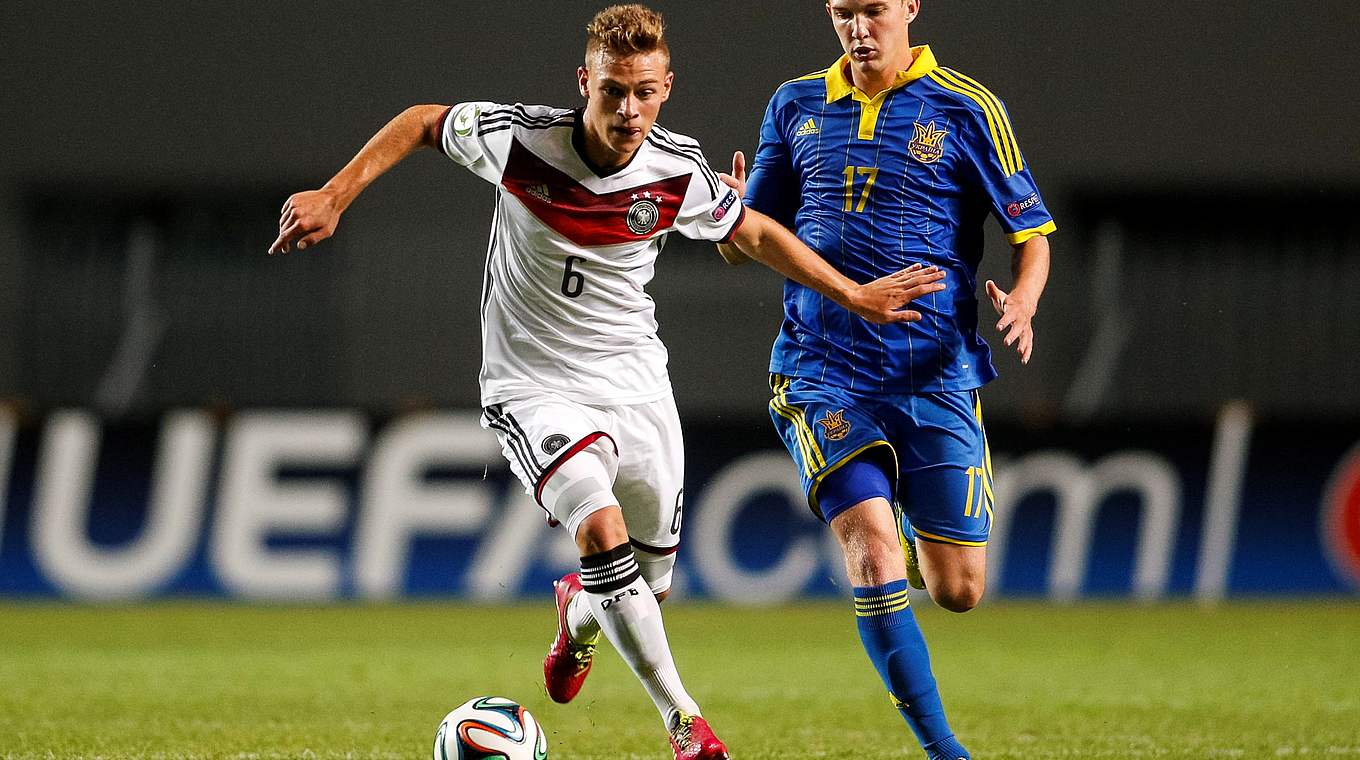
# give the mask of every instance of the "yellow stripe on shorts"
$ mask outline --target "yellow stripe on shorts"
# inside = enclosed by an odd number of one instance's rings
[[[809,477],[826,466],[826,462],[801,409],[795,407],[788,402],[785,395],[792,379],[776,375],[775,396],[770,405],[778,414],[792,423],[804,460],[804,469]]]

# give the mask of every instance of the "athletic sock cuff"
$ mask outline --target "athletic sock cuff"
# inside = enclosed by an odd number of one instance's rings
[[[972,756],[953,734],[947,737],[927,745],[923,748],[927,753],[928,760],[939,758],[946,760],[966,760]]]
[[[625,543],[607,551],[581,557],[581,577],[583,588],[588,592],[597,594],[614,592],[627,586],[641,576],[640,568],[635,559],[631,546]]]
[[[877,626],[888,626],[897,622],[901,615],[909,610],[908,582],[904,579],[877,586],[854,587],[854,601],[856,617],[859,623]]]

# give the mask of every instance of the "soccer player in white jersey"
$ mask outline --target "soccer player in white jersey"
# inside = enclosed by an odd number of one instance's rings
[[[673,79],[661,16],[641,5],[608,7],[589,23],[585,65],[578,69],[581,110],[475,102],[411,107],[390,122],[322,189],[294,194],[285,204],[271,253],[307,248],[332,235],[341,214],[368,184],[421,146],[433,147],[498,188],[481,301],[483,357],[480,379],[484,426],[494,430],[513,471],[548,514],[567,528],[578,546],[582,568],[555,583],[559,630],[544,665],[546,688],[555,701],[568,702],[580,691],[601,630],[629,664],[661,714],[677,759],[714,759],[728,756],[678,677],[657,605],[669,591],[682,518],[683,446],[652,303],[644,291],[665,238],[672,230],[690,238],[727,243],[876,323],[915,321],[921,315],[903,308],[911,299],[943,289],[940,270],[915,266],[863,285],[844,277],[771,219],[746,208],[709,167],[697,142],[654,125],[660,108],[669,96]]]

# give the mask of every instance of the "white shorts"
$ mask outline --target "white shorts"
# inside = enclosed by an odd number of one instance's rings
[[[619,502],[633,547],[657,555],[672,555],[678,547],[683,513],[683,442],[678,414],[672,396],[642,404],[607,406],[588,405],[546,395],[503,402],[486,408],[481,419],[482,426],[495,432],[512,470],[540,506],[542,486],[562,463],[595,443],[618,455],[618,466],[612,489]],[[586,514],[549,514],[574,532]]]

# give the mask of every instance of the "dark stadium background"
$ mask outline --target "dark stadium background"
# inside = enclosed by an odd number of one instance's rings
[[[108,549],[137,536],[162,423],[171,410],[204,410],[219,433],[247,410],[349,410],[378,433],[416,411],[475,411],[478,340],[476,308],[493,189],[431,152],[414,157],[368,190],[324,247],[282,258],[264,255],[287,194],[321,185],[386,120],[409,104],[480,99],[573,105],[583,26],[600,3],[87,3],[7,2],[0,51],[0,351],[0,395],[9,432],[0,438],[0,470],[11,482],[0,494],[0,594],[69,594],[35,554],[32,525],[42,441],[59,410],[85,410],[106,436],[90,507],[90,541]],[[1111,452],[1150,452],[1177,477],[1165,579],[1149,595],[1194,593],[1206,552],[1231,550],[1229,593],[1340,593],[1360,570],[1360,477],[1343,464],[1360,435],[1360,170],[1352,36],[1360,21],[1354,2],[1308,4],[1075,2],[955,3],[927,0],[912,41],[930,43],[942,62],[977,77],[1006,101],[1024,152],[1058,221],[1052,277],[1038,316],[1036,359],[1024,369],[1003,349],[984,400],[1000,469],[1029,455],[1057,449],[1088,465]],[[676,240],[665,250],[652,286],[690,451],[694,526],[703,523],[705,486],[743,453],[778,446],[766,422],[766,358],[780,314],[779,278],[757,267],[727,268],[708,246]],[[667,17],[677,82],[661,123],[701,139],[713,164],[724,170],[734,149],[752,150],[765,102],[780,81],[826,66],[839,52],[818,3],[655,2]],[[1091,529],[1102,550],[1060,593],[1134,593],[1139,499],[1114,494]],[[1017,565],[998,587],[1044,594],[1049,539],[1062,512],[1040,493],[1013,534],[1008,555]],[[458,593],[467,586],[439,553],[479,540],[477,535],[416,550],[405,592]],[[1203,519],[1217,442],[1225,442],[1222,503],[1240,505],[1226,544],[1205,549]],[[183,567],[148,591],[222,592],[209,564],[210,526]],[[357,500],[366,444],[353,462],[319,468]],[[1006,281],[1009,252],[994,227],[983,275]],[[777,561],[784,546],[776,535],[767,548],[732,549],[757,568]],[[541,591],[560,561],[526,575],[522,592]],[[324,536],[291,538],[348,548],[352,525]],[[485,460],[499,494],[513,493],[494,453]],[[830,592],[836,583],[823,577],[793,591]],[[1283,581],[1271,568],[1295,556]],[[340,594],[353,590],[347,566]]]
[[[285,257],[266,256],[286,196],[322,184],[389,118],[410,104],[480,99],[573,105],[584,25],[605,2],[114,2],[6,0],[0,20],[0,759],[427,758],[441,715],[471,696],[502,693],[526,705],[547,729],[553,760],[668,757],[655,715],[623,661],[604,646],[582,700],[557,706],[543,692],[539,657],[554,631],[549,582],[577,564],[571,541],[548,529],[477,422],[478,300],[493,188],[431,152],[415,156],[368,190],[325,245]],[[925,1],[911,37],[1004,98],[1021,145],[1059,227],[1031,365],[1022,368],[988,329],[1002,376],[982,394],[997,477],[987,599],[962,617],[913,596],[953,727],[979,759],[1360,757],[1360,189],[1358,2]],[[683,545],[665,627],[687,684],[740,760],[919,758],[858,643],[835,541],[800,504],[796,476],[768,421],[765,363],[780,316],[780,278],[756,266],[727,268],[709,246],[671,239],[652,285],[688,446]],[[737,148],[752,152],[766,99],[782,81],[827,66],[840,52],[819,1],[657,0],[668,20],[677,86],[660,122],[699,139],[719,170]],[[1009,250],[992,222],[982,276],[1008,282]]]

